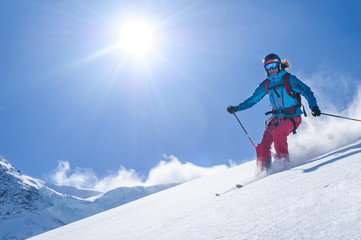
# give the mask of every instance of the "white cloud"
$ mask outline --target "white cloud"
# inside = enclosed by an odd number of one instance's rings
[[[145,183],[147,185],[154,185],[168,183],[182,183],[188,181],[207,175],[215,173],[222,170],[226,169],[228,167],[225,165],[220,165],[208,168],[200,167],[188,162],[183,164],[179,160],[179,159],[172,155],[168,157],[168,156],[165,155],[163,156],[170,161],[163,161],[159,162],[157,166],[150,170],[148,177]]]
[[[93,189],[94,190],[104,192],[120,187],[144,186],[148,186],[161,184],[180,183],[188,181],[207,175],[215,173],[224,169],[229,168],[225,165],[220,165],[212,167],[200,167],[188,162],[182,163],[174,156],[169,156],[164,155],[165,160],[160,161],[157,166],[151,169],[146,180],[137,174],[135,170],[126,168],[122,166],[120,168],[117,172],[110,173],[106,176],[99,179],[91,169],[86,169],[76,168],[74,172],[71,170],[69,162],[65,161],[59,161],[58,166],[53,174],[51,175],[50,180],[55,184],[61,186],[71,186],[79,188]]]
[[[101,179],[100,180],[99,178],[94,187],[96,190],[105,192],[106,191],[117,188],[117,187],[126,186],[130,187],[131,186],[139,186],[143,185],[143,182],[136,172],[132,169],[128,170],[122,166],[121,166],[117,173],[111,173],[105,177]]]
[[[97,180],[97,178],[94,173],[91,169],[87,169],[77,168],[69,175],[71,171],[69,162],[65,161],[59,161],[56,169],[54,174],[52,174],[50,178],[52,182],[53,182],[58,185],[63,186],[61,185],[68,186],[73,186],[79,188],[90,188]]]

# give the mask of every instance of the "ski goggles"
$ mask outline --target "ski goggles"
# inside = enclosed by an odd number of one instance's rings
[[[278,68],[278,62],[270,62],[272,63],[267,63],[269,64],[265,65],[265,69],[268,70],[269,70],[273,69]]]

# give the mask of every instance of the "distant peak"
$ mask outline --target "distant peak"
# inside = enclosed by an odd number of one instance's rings
[[[15,173],[20,174],[20,171],[13,167],[4,157],[0,156],[0,169],[2,169],[7,172],[17,172]]]

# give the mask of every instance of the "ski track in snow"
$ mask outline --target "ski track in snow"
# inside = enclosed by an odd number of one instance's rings
[[[149,196],[144,198],[65,226],[32,238],[36,240],[49,239],[181,239],[272,239],[276,240],[305,239],[361,239],[361,141],[307,162],[257,180],[254,161],[232,168],[218,174],[198,179]],[[231,189],[236,183],[247,184],[242,188],[232,191],[215,198],[215,193]]]

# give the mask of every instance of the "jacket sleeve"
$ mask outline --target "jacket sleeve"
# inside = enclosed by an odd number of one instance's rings
[[[267,93],[265,89],[264,84],[262,81],[261,83],[256,89],[253,93],[254,94],[243,102],[238,105],[237,110],[237,111],[241,111],[247,109],[251,107],[260,101]]]
[[[291,75],[289,79],[290,85],[292,89],[293,90],[298,93],[299,93],[307,99],[309,106],[310,109],[313,109],[314,107],[318,107],[318,105],[315,97],[313,92],[312,92],[311,88],[301,81],[296,77],[293,75]]]

